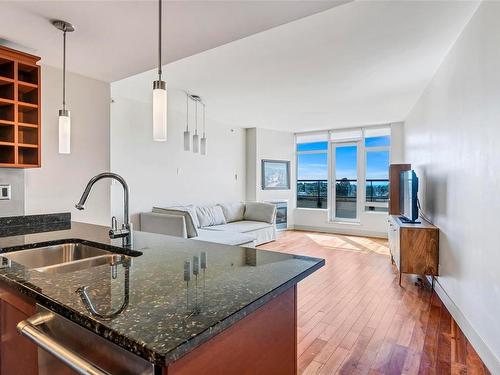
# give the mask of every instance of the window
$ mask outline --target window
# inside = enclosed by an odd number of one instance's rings
[[[372,127],[368,128],[342,129],[324,132],[296,134],[297,170],[297,208],[309,208],[330,209],[330,219],[341,221],[357,221],[363,211],[374,212],[388,212],[389,186],[389,172],[391,136],[391,127]]]
[[[327,198],[328,194],[328,142],[327,133],[319,133],[317,134],[297,135],[297,207],[304,208],[328,209],[328,204]]]
[[[334,145],[334,169],[335,189],[334,194],[335,200],[334,219],[339,220],[356,220],[358,217],[358,143],[339,143]]]
[[[390,128],[375,128],[371,129],[365,129],[364,135],[365,139],[366,167],[365,196],[365,211],[380,212],[388,212],[389,188],[390,143]]]

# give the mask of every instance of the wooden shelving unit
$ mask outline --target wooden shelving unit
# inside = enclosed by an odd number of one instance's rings
[[[0,167],[17,168],[33,168],[41,166],[41,72],[38,63],[39,57],[28,54],[5,47],[0,46]]]

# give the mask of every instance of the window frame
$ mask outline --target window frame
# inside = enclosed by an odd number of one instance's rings
[[[323,132],[313,132],[310,134],[320,134],[324,133],[326,136],[325,142],[327,142],[327,148],[324,150],[297,151],[297,134],[295,134],[295,146],[294,150],[295,154],[295,191],[295,209],[311,210],[328,211],[329,193],[330,188],[329,173],[330,166],[329,163],[329,155],[330,157],[329,148],[330,147],[329,140],[329,131]],[[297,187],[299,179],[298,177],[299,167],[299,156],[307,154],[326,154],[327,160],[327,208],[300,207],[298,205],[298,192]],[[312,141],[308,143],[313,143]]]
[[[392,127],[389,125],[379,125],[381,126],[367,127],[363,127],[363,150],[364,160],[363,164],[364,174],[363,203],[363,211],[368,214],[388,214],[389,202],[368,202],[366,198],[366,180],[367,182],[366,174],[367,160],[368,152],[379,151],[387,151],[389,155],[389,166],[390,166],[392,154],[393,137],[392,136]],[[368,130],[377,129],[389,129],[390,144],[387,146],[366,146],[366,133],[367,128]],[[366,210],[366,206],[380,207],[387,208],[387,212],[373,211]]]
[[[360,192],[359,186],[359,182],[362,181],[360,177],[363,173],[360,161],[364,160],[361,149],[363,137],[356,140],[338,141],[330,141],[329,143],[331,151],[330,156],[331,162],[329,168],[329,179],[328,183],[332,186],[328,189],[332,200],[328,200],[327,204],[329,211],[329,221],[337,223],[360,223],[360,220],[362,212],[361,208],[364,207],[363,200],[364,199]],[[357,146],[357,176],[356,199],[356,218],[340,218],[336,216],[336,182],[337,178],[335,164],[336,166],[336,147],[345,147],[348,146]]]
[[[391,162],[393,141],[392,127],[390,123],[386,124],[359,127],[341,128],[322,131],[304,132],[295,134],[295,145],[294,149],[295,155],[295,187],[297,187],[298,179],[298,170],[299,166],[298,159],[299,155],[304,154],[327,154],[327,208],[298,207],[298,193],[296,188],[295,199],[295,208],[301,210],[309,210],[328,211],[328,221],[335,223],[348,223],[359,224],[363,214],[380,214],[387,215],[387,212],[373,211],[367,211],[365,206],[369,205],[375,207],[388,207],[388,202],[367,202],[366,197],[366,180],[367,152],[374,151],[389,151],[389,166]],[[335,197],[333,193],[335,186],[333,182],[334,172],[334,154],[333,152],[334,144],[349,143],[355,143],[358,142],[358,175],[357,198],[357,219],[340,219],[335,217],[335,208],[331,205],[334,201]],[[325,141],[328,145],[327,150],[297,151],[297,137],[303,135],[309,135],[325,135]],[[366,146],[366,130],[389,129],[390,144],[387,146]],[[336,140],[331,137],[336,132],[345,132],[350,130],[359,130],[361,136]],[[363,186],[361,187],[361,181]]]

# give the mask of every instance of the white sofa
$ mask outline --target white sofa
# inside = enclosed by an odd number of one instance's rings
[[[251,247],[275,240],[276,236],[275,222],[276,214],[276,208],[274,204],[259,202],[224,203],[208,206],[196,206],[192,205],[168,207],[154,207],[152,212],[142,213],[140,217],[142,231],[158,233],[199,240],[232,245]]]

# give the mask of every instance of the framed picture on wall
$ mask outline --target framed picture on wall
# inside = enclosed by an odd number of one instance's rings
[[[262,189],[265,190],[290,190],[290,161],[274,160],[269,160],[263,159],[261,162],[261,167]]]

